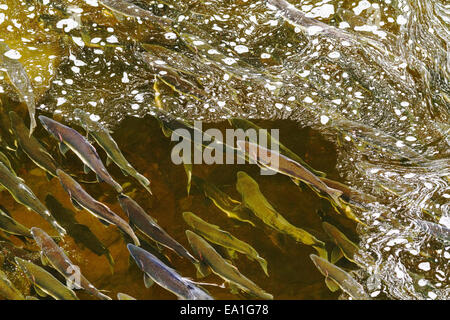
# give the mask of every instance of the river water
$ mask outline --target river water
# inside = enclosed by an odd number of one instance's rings
[[[96,0],[23,1],[0,0],[0,39],[13,49],[12,57],[22,63],[33,85],[38,113],[53,117],[81,130],[74,120],[73,110],[79,108],[91,113],[91,118],[108,127],[127,158],[142,173],[152,181],[153,197],[138,185],[132,184],[124,188],[175,238],[189,248],[184,233],[187,227],[180,215],[184,211],[191,211],[253,245],[268,261],[270,277],[266,278],[257,265],[241,257],[235,262],[241,272],[279,299],[322,299],[349,298],[344,294],[329,291],[308,256],[313,250],[265,228],[255,228],[228,218],[195,188],[187,195],[185,169],[171,163],[170,152],[173,145],[163,134],[154,116],[158,108],[188,121],[203,120],[205,127],[230,128],[227,118],[248,118],[260,126],[280,129],[280,141],[316,169],[364,194],[363,208],[355,213],[364,224],[357,224],[336,214],[328,203],[306,188],[299,189],[284,176],[260,176],[254,166],[194,165],[194,174],[208,179],[236,199],[240,197],[235,188],[237,170],[243,170],[253,175],[270,203],[293,224],[323,233],[320,217],[327,217],[362,248],[356,265],[343,261],[338,265],[350,271],[373,299],[448,299],[450,295],[450,245],[422,231],[414,221],[424,220],[450,227],[450,147],[450,82],[450,6],[444,0],[290,1],[293,7],[280,0],[180,1],[132,1],[136,5],[171,21],[168,25],[115,13]],[[112,276],[107,260],[78,245],[68,236],[63,246],[87,277],[99,288],[115,293],[122,292],[144,299],[175,298],[172,294],[156,286],[146,290],[141,279],[141,272],[129,261],[126,247],[115,227],[106,228],[86,212],[76,212],[76,220],[87,225],[109,249],[116,262]],[[49,192],[67,207],[74,210],[56,178],[48,181],[25,155],[10,153],[16,171],[43,201]],[[0,97],[5,109],[13,109],[29,121],[26,109],[4,72],[0,77]],[[6,191],[0,194],[1,203],[23,225],[48,227],[42,220],[13,201]],[[122,215],[111,188],[86,183],[86,190]],[[175,256],[170,256],[173,267],[185,276],[196,278],[193,266]],[[83,175],[81,163],[72,155],[57,159],[75,174]],[[39,125],[36,133],[57,156],[58,151],[55,143]],[[215,298],[240,298],[223,288],[207,287]],[[30,290],[20,273],[6,269],[24,291]],[[117,168],[108,167],[121,184],[130,182]],[[3,132],[2,148],[8,144],[8,133]],[[220,284],[220,278],[212,276],[208,281]],[[12,238],[17,245],[33,246]]]

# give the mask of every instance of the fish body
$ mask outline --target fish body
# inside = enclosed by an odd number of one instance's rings
[[[255,226],[253,222],[249,219],[248,215],[240,206],[242,202],[232,199],[229,195],[222,191],[215,185],[196,176],[192,176],[192,181],[204,192],[205,196],[211,200],[217,208],[218,208],[223,212],[229,217],[240,221],[249,223],[253,226]]]
[[[248,155],[250,159],[251,159],[260,165],[276,172],[286,175],[295,180],[300,180],[304,182],[327,195],[338,205],[340,204],[339,198],[342,194],[342,191],[330,188],[321,180],[315,175],[299,163],[273,150],[270,150],[251,142],[239,140],[237,143],[238,147]],[[274,157],[278,160],[273,163]]]
[[[424,232],[428,233],[441,240],[446,241],[450,241],[450,229],[446,227],[443,225],[427,221],[421,220],[415,220],[415,222]]]
[[[19,203],[34,211],[40,215],[56,229],[61,235],[65,235],[66,233],[65,229],[57,223],[57,222],[53,217],[50,212],[40,201],[35,195],[29,187],[25,185],[24,180],[18,177],[14,174],[2,163],[0,163],[0,184],[4,186],[18,203]]]
[[[9,300],[25,300],[24,296],[21,293],[12,283],[7,277],[5,273],[4,272],[0,270],[0,296],[1,296]]]
[[[132,257],[138,266],[145,274],[149,278],[165,289],[175,294],[179,299],[186,300],[213,300],[213,298],[205,291],[197,286],[190,280],[181,276],[173,269],[166,265],[153,255],[143,249],[128,243],[127,247]]]
[[[11,217],[1,208],[0,209],[0,230],[1,230],[9,234],[31,238],[31,234],[29,229],[16,221]]]
[[[237,182],[236,186],[238,191],[241,195],[245,206],[249,208],[252,212],[268,226],[280,232],[288,235],[292,237],[297,241],[314,247],[318,251],[321,256],[326,256],[326,251],[324,248],[325,244],[306,231],[300,228],[294,226],[290,223],[274,209],[261,192],[257,183],[257,182],[244,172],[241,171],[237,173]]]
[[[96,150],[88,140],[75,130],[49,118],[42,115],[38,117],[45,129],[59,141],[61,150],[64,145],[71,149],[80,159],[88,167],[97,174],[98,178],[114,187],[117,192],[122,192],[122,188],[110,175],[103,164]]]
[[[75,278],[74,271],[79,270],[78,266],[74,265],[64,252],[44,230],[34,227],[31,230],[32,235],[38,246],[40,247],[42,256],[44,256],[44,260],[48,261],[54,269],[64,276],[67,280],[71,281]],[[79,276],[79,283],[77,285],[93,296],[103,300],[111,300],[111,298],[103,294],[97,289],[80,273]]]
[[[290,158],[298,162],[302,165],[308,170],[312,172],[316,175],[320,177],[325,177],[326,174],[320,171],[316,170],[310,166],[300,157],[271,136],[266,129],[266,139],[267,145],[271,145],[276,144],[281,149],[281,153]],[[257,132],[261,132],[261,128],[250,121],[246,119],[232,118],[228,120],[235,128],[245,130],[252,129]]]
[[[198,235],[187,229],[186,235],[191,246],[195,253],[201,260],[203,262],[210,267],[213,272],[228,282],[239,287],[242,290],[260,298],[269,300],[274,299],[272,295],[266,292],[249,279],[242,275],[237,268],[225,260],[208,242]]]
[[[326,280],[330,280],[340,287],[343,291],[350,295],[353,299],[358,300],[368,300],[369,298],[367,294],[364,290],[362,286],[349,274],[340,268],[331,263],[324,259],[313,254],[309,256],[317,268],[326,278]]]
[[[63,171],[58,169],[57,174],[64,189],[69,195],[72,202],[76,208],[83,208],[101,220],[115,225],[131,237],[136,245],[141,245],[137,237],[128,223],[102,203],[96,200],[91,196],[71,177]]]
[[[57,300],[78,300],[78,298],[74,292],[70,289],[65,286],[58,280],[52,275],[44,269],[36,265],[31,262],[16,257],[15,259],[16,263],[22,270],[35,287]]]
[[[126,159],[119,148],[115,140],[111,136],[107,129],[106,129],[100,124],[95,122],[90,119],[88,114],[80,109],[75,109],[74,114],[77,118],[78,117],[82,125],[86,130],[91,137],[98,143],[106,153],[111,160],[121,169],[124,174],[127,174],[133,177],[151,194],[150,185],[150,181],[145,177],[139,173],[137,171]]]
[[[120,204],[123,210],[128,216],[131,223],[138,229],[150,238],[171,250],[175,251],[180,256],[188,259],[195,265],[199,264],[198,260],[186,249],[174,239],[151,218],[134,200],[124,194],[120,194],[118,198]]]
[[[28,128],[26,128],[22,120],[15,112],[11,111],[9,115],[11,122],[11,128],[13,131],[17,140],[18,144],[28,157],[38,166],[56,178],[56,171],[58,167],[55,160],[48,152],[39,142],[36,138],[30,135]]]
[[[340,249],[345,258],[352,262],[356,263],[354,256],[361,250],[358,246],[347,238],[341,231],[334,226],[326,222],[322,222],[322,226],[325,231]]]
[[[170,19],[157,16],[153,15],[150,11],[144,9],[130,2],[123,0],[100,0],[99,3],[114,12],[124,16],[144,19],[162,26],[163,27],[170,27],[171,23]]]
[[[20,99],[26,103],[29,112],[30,120],[30,127],[29,134],[32,134],[36,126],[35,113],[36,113],[35,98],[34,91],[29,78],[22,64],[18,60],[7,57],[5,53],[11,50],[7,44],[1,41],[0,46],[0,66],[4,68],[12,84],[18,92]]]
[[[223,247],[232,251],[236,251],[246,255],[251,259],[256,259],[261,266],[264,272],[268,275],[267,266],[267,261],[259,255],[257,251],[250,245],[243,241],[235,237],[230,233],[226,231],[222,230],[217,226],[209,223],[205,221],[191,212],[184,212],[183,217],[186,222],[194,231],[202,236],[206,239],[213,243],[217,244]]]

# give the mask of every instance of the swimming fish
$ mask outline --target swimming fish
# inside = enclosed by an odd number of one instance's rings
[[[274,209],[261,192],[257,183],[257,182],[244,172],[240,170],[237,174],[237,182],[236,186],[237,190],[241,195],[243,204],[248,208],[260,219],[268,226],[280,232],[288,235],[292,237],[297,241],[314,247],[322,257],[327,257],[327,252],[325,249],[325,244],[306,231],[291,224],[280,214]]]
[[[82,161],[85,165],[85,172],[87,172],[89,168],[96,173],[99,180],[104,181],[114,187],[117,192],[122,192],[122,188],[110,175],[103,164],[96,150],[88,140],[75,130],[56,121],[42,115],[38,117],[45,129],[59,141],[60,149],[64,155],[69,147]]]
[[[143,249],[128,243],[127,247],[130,253],[137,265],[144,273],[144,280],[147,287],[151,286],[153,282],[155,282],[162,287],[176,295],[179,299],[186,300],[213,300],[213,298],[203,289],[195,285],[195,283],[188,279],[181,276],[173,269],[166,265],[153,255]]]
[[[136,245],[140,245],[140,243],[129,224],[119,216],[108,208],[107,206],[91,197],[76,181],[62,170],[58,169],[57,174],[64,189],[68,194],[75,208],[80,209],[85,209],[102,221],[115,225],[131,237]]]
[[[187,229],[186,235],[192,248],[201,261],[208,265],[213,272],[231,284],[232,286],[236,286],[243,291],[263,299],[273,299],[272,295],[266,292],[249,279],[242,275],[237,268],[225,260],[208,242],[198,235]]]
[[[317,268],[325,277],[325,281],[330,290],[334,291],[337,286],[356,300],[368,300],[369,298],[367,294],[364,290],[362,286],[349,274],[340,268],[331,263],[324,259],[313,254],[309,256]]]
[[[25,274],[30,281],[31,281],[39,295],[49,295],[57,300],[78,300],[78,298],[74,292],[70,289],[65,286],[57,279],[51,274],[44,269],[30,262],[17,257],[15,259],[16,263]]]
[[[31,135],[36,127],[35,112],[36,114],[35,98],[34,91],[29,78],[23,66],[17,59],[13,59],[4,54],[12,51],[10,47],[4,42],[0,42],[0,66],[5,69],[8,76],[12,84],[18,92],[20,99],[26,103],[29,112],[30,122],[30,126],[29,135]]]
[[[35,137],[30,135],[28,130],[25,126],[22,120],[15,112],[11,111],[9,115],[11,122],[11,128],[15,135],[17,143],[25,153],[35,164],[47,172],[51,176],[48,178],[56,177],[56,169],[59,167],[54,159]]]
[[[249,157],[251,159],[260,165],[274,171],[288,176],[294,180],[299,180],[304,182],[318,190],[330,196],[334,203],[338,205],[341,203],[339,198],[342,194],[342,191],[330,188],[325,183],[299,163],[273,150],[270,150],[251,142],[240,140],[236,142],[240,150],[244,151]]]
[[[39,200],[31,190],[27,185],[26,187],[24,180],[18,177],[10,171],[4,164],[0,162],[0,185],[3,185],[9,192],[17,202],[21,204],[34,211],[40,215],[56,229],[61,235],[65,235],[66,233],[65,229],[57,223],[57,222],[53,217],[50,212]]]
[[[267,261],[259,255],[257,251],[252,246],[241,240],[235,237],[229,232],[222,230],[217,226],[209,223],[205,221],[191,212],[184,212],[183,217],[187,224],[196,232],[211,242],[219,245],[231,251],[231,257],[235,251],[236,251],[246,255],[251,260],[256,259],[265,273],[268,276],[267,265]]]
[[[201,276],[205,275],[203,272],[199,262],[192,254],[174,239],[151,218],[134,200],[124,194],[120,194],[118,197],[119,202],[123,210],[128,216],[130,221],[134,226],[151,239],[175,252],[180,256],[185,258],[192,262]]]
[[[116,142],[111,136],[107,129],[100,124],[91,120],[86,112],[80,109],[75,109],[74,114],[79,120],[81,124],[92,138],[101,146],[108,156],[108,161],[113,161],[122,171],[125,175],[129,175],[133,177],[151,194],[150,185],[150,181],[145,177],[136,171],[136,170],[126,159],[119,148]]]
[[[79,280],[79,283],[72,283],[76,286],[85,290],[90,294],[102,300],[111,300],[111,298],[103,294],[90,283],[79,271],[79,267],[73,264],[62,249],[57,245],[51,237],[40,228],[32,227],[31,232],[34,239],[41,250],[41,256],[43,264],[50,263],[52,267],[65,277],[69,281]]]

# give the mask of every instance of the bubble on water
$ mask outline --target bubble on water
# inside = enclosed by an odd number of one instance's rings
[[[237,50],[235,51],[240,54],[249,52],[249,50],[247,46],[242,45],[238,45],[233,49]]]
[[[164,35],[166,39],[171,40],[173,40],[177,38],[177,35],[176,34],[172,32],[169,32]]]
[[[371,3],[369,1],[365,0],[361,1],[358,4],[353,10],[356,15],[360,15],[362,12],[363,11],[371,7]]]
[[[223,61],[223,62],[228,65],[232,65],[237,63],[235,59],[233,58],[228,57],[221,60]]]
[[[331,4],[323,4],[322,6],[314,7],[311,11],[306,14],[307,17],[314,18],[320,17],[323,18],[327,18],[334,14],[335,10],[333,5]]]
[[[100,120],[100,116],[93,114],[92,114],[89,116],[90,120],[91,120],[95,122],[98,122]]]
[[[423,263],[419,263],[418,268],[424,271],[428,271],[431,270],[431,267],[429,262],[421,262]]]
[[[76,44],[81,47],[84,47],[85,45],[85,44],[81,37],[78,37],[72,36],[72,38],[75,44]]]
[[[85,2],[89,5],[94,7],[98,7],[98,3],[97,0],[85,0]]]
[[[70,32],[73,29],[77,28],[79,26],[78,22],[71,18],[67,18],[69,19],[63,19],[57,22],[56,27],[60,29],[64,28],[65,33],[66,32]]]
[[[338,27],[341,29],[351,28],[350,27],[350,26],[347,22],[343,21],[345,22],[340,22]]]
[[[306,103],[313,103],[314,102],[312,98],[310,97],[305,97],[303,101]]]
[[[59,106],[63,104],[67,101],[64,97],[58,97],[57,100],[56,106]]]
[[[16,60],[21,58],[22,56],[19,52],[13,49],[12,49],[8,50],[8,51],[4,53],[4,56],[8,57],[8,58]]]
[[[107,36],[106,41],[109,43],[117,43],[119,42],[117,37],[114,35],[112,35],[108,37]]]
[[[308,35],[313,36],[323,31],[323,28],[319,26],[311,26],[307,28],[307,31]]]
[[[435,298],[436,300],[437,296],[434,292],[430,291],[429,293],[428,291],[428,297],[429,297],[434,300]]]
[[[321,124],[325,125],[326,124],[328,123],[330,119],[329,117],[325,115],[321,115],[320,120]]]
[[[406,24],[407,23],[407,19],[402,15],[399,15],[396,20],[397,24],[402,25]]]
[[[122,83],[128,83],[130,82],[128,76],[127,72],[123,72],[122,80],[121,78]]]

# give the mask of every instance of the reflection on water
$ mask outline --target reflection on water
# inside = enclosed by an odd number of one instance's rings
[[[277,298],[336,298],[340,295],[329,291],[309,258],[312,250],[263,227],[253,228],[248,224],[229,219],[194,186],[189,197],[186,193],[186,175],[183,168],[170,162],[170,140],[164,137],[157,121],[150,116],[153,108],[162,108],[188,120],[197,119],[215,123],[209,125],[223,129],[230,126],[222,121],[232,116],[259,119],[256,123],[265,128],[280,128],[281,141],[314,168],[376,199],[363,204],[366,210],[357,211],[358,218],[366,224],[357,226],[335,213],[328,203],[306,188],[299,189],[284,176],[258,176],[259,169],[251,166],[194,166],[194,174],[211,181],[235,199],[240,200],[235,188],[236,171],[245,170],[257,180],[264,195],[294,225],[321,232],[321,217],[333,222],[363,249],[355,276],[373,298],[444,299],[449,297],[449,244],[426,234],[415,222],[416,218],[450,226],[449,147],[450,68],[449,43],[450,8],[445,1],[416,0],[400,1],[303,1],[295,6],[290,17],[278,7],[284,1],[133,1],[136,5],[173,21],[170,26],[115,14],[97,1],[5,1],[0,7],[0,37],[14,52],[26,70],[33,86],[38,110],[74,125],[72,112],[76,107],[88,111],[114,131],[114,137],[129,161],[152,182],[153,197],[114,166],[108,167],[121,184],[130,182],[125,190],[176,239],[188,247],[184,232],[187,228],[181,216],[182,211],[191,211],[251,244],[268,261],[270,278],[266,278],[257,265],[241,257],[235,261],[239,269]],[[85,211],[75,212],[77,222],[87,225],[111,253],[115,262],[113,276],[106,255],[99,256],[68,238],[63,244],[72,259],[98,288],[127,293],[137,298],[174,298],[160,287],[144,288],[140,272],[128,259],[128,252],[115,227],[105,227]],[[42,201],[49,192],[66,207],[74,210],[56,179],[47,181],[44,173],[21,153],[7,152],[14,168]],[[25,226],[48,227],[40,217],[14,202],[6,192],[1,192],[2,205]],[[81,163],[71,153],[62,159],[54,143],[40,127],[34,135],[44,140],[63,167],[85,180],[94,180],[95,176],[83,176]],[[5,109],[13,109],[27,119],[27,109],[3,72],[0,76],[0,96]],[[106,185],[86,183],[87,191],[122,215],[114,193]],[[295,18],[297,9],[331,27],[330,32],[321,32]],[[185,276],[195,277],[195,269],[188,262],[168,254],[172,265]],[[6,122],[2,119],[2,152],[13,145]],[[210,287],[210,293],[217,298],[236,298],[225,289]],[[357,269],[355,265],[340,260],[339,266]],[[211,276],[211,282],[221,283],[219,278]],[[363,257],[371,255],[374,261]]]

